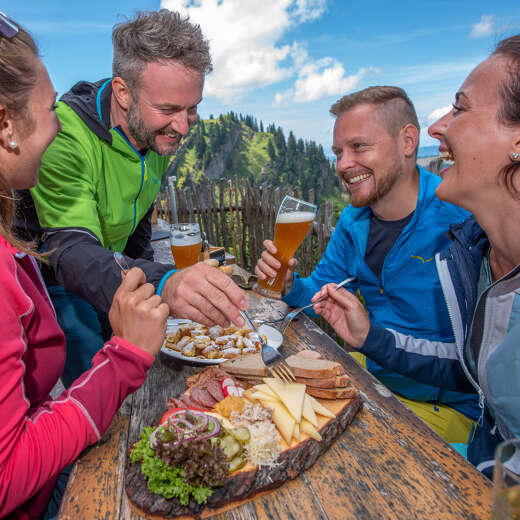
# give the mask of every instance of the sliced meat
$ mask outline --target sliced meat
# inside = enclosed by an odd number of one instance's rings
[[[206,382],[212,379],[216,379],[220,381],[227,377],[229,377],[227,373],[217,367],[212,366],[206,368],[199,373],[189,377],[186,381],[186,384],[188,388],[200,383],[204,387]]]
[[[211,379],[207,383],[206,389],[214,399],[218,402],[222,401],[225,397],[222,390],[221,383],[221,382],[215,379]]]
[[[183,408],[185,405],[178,399],[170,397],[167,401],[167,410],[170,410],[176,408]]]
[[[203,409],[208,411],[211,409],[197,402],[191,398],[188,394],[182,394],[179,399],[183,404],[184,407],[189,407]]]
[[[214,407],[217,402],[210,394],[207,390],[196,385],[190,389],[190,398],[194,401],[199,403],[204,407],[210,409]]]

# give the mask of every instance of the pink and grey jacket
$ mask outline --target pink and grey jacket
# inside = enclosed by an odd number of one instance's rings
[[[53,400],[49,394],[60,376],[66,357],[65,339],[57,321],[37,265],[33,258],[17,250],[0,235],[0,517],[27,519],[39,518],[46,507],[59,473],[80,454],[85,447],[97,441],[109,426],[113,417],[125,398],[142,384],[154,357],[119,337],[114,337],[93,357],[91,369],[85,373],[57,398]]]

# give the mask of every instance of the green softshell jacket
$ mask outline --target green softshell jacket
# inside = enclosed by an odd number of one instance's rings
[[[152,151],[138,151],[130,143],[120,128],[110,128],[111,83],[109,79],[94,83],[80,82],[57,103],[57,113],[62,125],[62,130],[43,156],[38,185],[31,192],[40,225],[44,232],[43,246],[46,251],[53,251],[50,258],[57,282],[88,301],[100,310],[107,311],[120,281],[120,274],[113,260],[113,251],[123,252],[128,258],[130,265],[137,265],[144,270],[148,281],[158,286],[161,279],[173,267],[154,263],[150,243],[151,231],[150,214],[170,157],[162,157]]]

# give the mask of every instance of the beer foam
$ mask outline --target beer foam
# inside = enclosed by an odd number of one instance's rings
[[[172,245],[177,246],[190,246],[201,243],[201,236],[197,233],[191,233],[187,234],[177,233],[172,235],[170,241]]]
[[[276,223],[286,224],[293,223],[297,223],[306,222],[314,220],[315,215],[313,212],[301,211],[294,211],[296,212],[284,213],[277,216]]]

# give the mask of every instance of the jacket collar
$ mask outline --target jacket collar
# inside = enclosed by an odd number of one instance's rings
[[[82,81],[74,85],[71,90],[63,95],[60,100],[68,105],[84,122],[93,133],[101,139],[112,145],[112,136],[110,132],[110,106],[112,90],[111,79],[106,78],[93,83]]]

